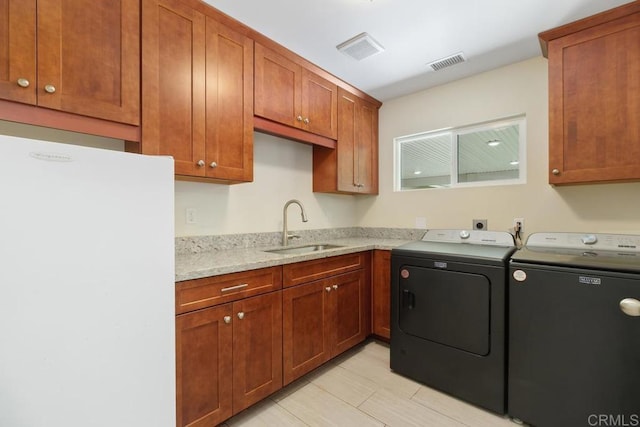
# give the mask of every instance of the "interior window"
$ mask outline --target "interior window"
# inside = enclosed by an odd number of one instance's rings
[[[514,118],[502,119],[491,122],[451,129],[426,132],[394,138],[396,161],[394,170],[396,191],[430,188],[437,188],[476,185],[495,185],[520,184],[526,182],[525,167],[525,116],[519,116]]]

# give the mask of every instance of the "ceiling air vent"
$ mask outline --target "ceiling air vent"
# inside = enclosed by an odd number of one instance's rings
[[[453,55],[434,61],[428,64],[426,64],[434,70],[434,71],[438,71],[442,69],[459,63],[466,62],[466,58],[462,52],[460,52]]]
[[[358,35],[336,46],[339,51],[359,61],[384,51],[384,48],[368,34],[366,32]]]

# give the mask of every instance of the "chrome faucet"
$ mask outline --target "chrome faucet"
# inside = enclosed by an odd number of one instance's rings
[[[295,199],[293,199],[286,202],[283,209],[283,226],[282,245],[287,247],[289,239],[295,238],[300,236],[296,235],[290,234],[289,235],[287,227],[287,209],[290,205],[295,203],[300,207],[302,220],[304,222],[308,221],[304,208],[301,202]]]

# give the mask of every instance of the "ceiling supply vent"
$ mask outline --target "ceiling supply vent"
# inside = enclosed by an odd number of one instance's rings
[[[434,71],[438,71],[442,69],[459,63],[466,62],[466,58],[462,52],[460,52],[453,55],[434,61],[428,64],[426,64],[434,70]]]
[[[383,46],[373,39],[370,35],[365,32],[358,35],[336,46],[339,51],[359,61],[384,51]]]

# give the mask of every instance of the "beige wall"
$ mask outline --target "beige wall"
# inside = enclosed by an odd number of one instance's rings
[[[640,233],[640,183],[612,184],[554,187],[547,184],[548,152],[547,61],[542,56],[479,75],[385,102],[380,113],[380,196],[358,200],[359,226],[374,226],[413,227],[416,217],[426,217],[428,228],[469,228],[473,219],[488,219],[489,230],[506,230],[511,227],[514,217],[525,217],[525,234],[537,231],[567,231]],[[398,192],[393,192],[393,138],[418,132],[476,123],[525,112],[527,121],[527,183],[522,185],[446,189],[433,189]]]
[[[203,235],[282,231],[282,212],[285,202],[290,199],[299,199],[304,205],[309,221],[302,224],[299,208],[295,206],[289,206],[288,224],[290,230],[305,229],[313,229],[354,226],[357,222],[355,197],[346,195],[316,194],[312,192],[312,146],[258,133],[254,133],[254,182],[232,185],[176,181],[176,236]],[[197,208],[197,224],[186,224],[185,212],[187,208]]]

